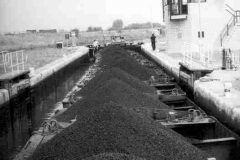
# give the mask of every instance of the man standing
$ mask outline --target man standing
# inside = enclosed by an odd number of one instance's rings
[[[93,45],[95,49],[95,53],[98,49],[98,46],[99,44],[97,40],[94,40]]]
[[[96,40],[94,40],[93,45],[94,47],[98,47],[99,42]]]
[[[151,41],[153,52],[155,49],[155,41],[156,37],[153,33],[151,37]]]

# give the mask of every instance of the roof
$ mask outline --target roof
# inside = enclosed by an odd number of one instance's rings
[[[19,76],[24,75],[29,73],[29,70],[26,70],[22,71],[17,72],[19,71],[10,72],[2,75],[0,75],[0,81],[9,80],[13,79]]]

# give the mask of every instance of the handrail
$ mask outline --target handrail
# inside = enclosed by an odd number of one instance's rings
[[[235,16],[232,16],[230,20],[224,28],[220,35],[221,37],[221,47],[223,45],[223,41],[226,36],[229,36],[229,31],[233,28],[231,27],[235,26]]]
[[[18,51],[10,52],[4,51],[0,52],[0,59],[2,56],[2,59],[3,63],[1,64],[0,65],[3,65],[4,67],[5,74],[10,68],[12,73],[13,73],[14,69],[15,68],[16,68],[18,72],[25,69],[25,62],[27,62],[27,57],[24,56],[24,50],[20,50]]]
[[[236,11],[227,4],[225,4],[226,6],[234,12]]]
[[[7,55],[8,51],[0,51],[1,56],[2,58],[2,62],[4,62],[0,64],[0,66],[3,65],[4,67],[5,74],[7,72],[6,68],[5,55],[6,53]]]
[[[235,16],[235,14],[226,9],[226,11],[230,13],[231,15]]]
[[[236,23],[240,23],[240,10],[236,10]]]
[[[226,36],[229,36],[229,32],[235,25],[238,20],[237,18],[238,16],[238,11],[233,10],[229,5],[225,4],[230,10],[234,12],[235,13],[230,12],[227,8],[226,11],[228,11],[232,16],[229,21],[223,29],[220,35],[220,38],[221,46],[223,46],[223,41]]]

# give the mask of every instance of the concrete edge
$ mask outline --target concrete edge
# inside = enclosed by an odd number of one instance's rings
[[[198,105],[211,113],[211,114],[219,119],[223,122],[226,123],[237,131],[240,132],[240,105],[239,107],[235,107],[230,104],[226,102],[226,100],[222,98],[218,95],[202,85],[201,84],[198,80],[194,82],[194,97],[195,101]],[[167,62],[167,61],[153,53],[148,49],[146,45],[141,45],[141,49],[145,54],[151,58],[157,63],[165,70],[172,75],[175,79],[179,80],[179,67],[177,67]]]
[[[88,48],[86,47],[80,47],[76,52],[72,54],[67,57],[64,57],[53,62],[49,64],[46,65],[48,65],[47,69],[44,70],[32,76],[31,77],[30,82],[30,86],[33,86],[37,84],[46,78],[50,76],[54,73],[60,70],[64,67],[71,63],[75,60],[79,58],[88,53]],[[41,68],[38,69],[41,70]]]
[[[63,57],[48,64],[40,68],[39,67],[36,71],[35,70],[36,74],[30,75],[30,86],[33,86],[37,84],[43,80],[50,76],[56,72],[60,70],[77,59],[88,53],[88,48],[84,46],[80,46],[75,52],[66,57]],[[9,101],[10,100],[8,91],[4,89],[0,90],[0,105],[1,105]]]

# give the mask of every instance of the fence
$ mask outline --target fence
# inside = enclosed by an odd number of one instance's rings
[[[201,64],[206,67],[210,67],[216,69],[220,69],[222,66],[223,59],[223,55],[222,50],[213,50],[213,47],[210,45],[198,45],[190,43],[187,43],[185,42],[182,48],[183,59],[183,63],[184,63],[191,66],[193,62],[194,61]],[[226,54],[228,55],[224,58],[227,60],[231,60],[232,65],[238,68],[240,68],[240,50],[238,49],[232,49],[230,54]],[[227,47],[225,50],[229,50]]]
[[[234,49],[236,50],[231,50],[231,53],[228,52],[228,53],[225,58],[226,60],[230,59],[233,66],[238,67],[236,68],[240,68],[240,50],[238,49]],[[212,57],[212,61],[211,63],[216,65],[214,66],[222,67],[223,63],[222,65],[223,57],[223,52],[221,51],[214,51],[211,56]],[[224,50],[229,51],[229,49],[227,48]]]
[[[27,58],[24,54],[24,50],[19,50],[21,51],[10,52],[4,51],[0,52],[0,58],[1,56],[0,62],[0,66],[3,66],[3,69],[0,69],[0,73],[5,73],[17,71],[18,72],[24,70],[25,70],[25,64],[27,60]]]
[[[237,10],[236,13],[236,23],[240,23],[240,10]]]
[[[207,48],[204,47],[204,45],[198,45],[191,43],[184,42],[184,44],[182,48],[183,60],[184,63],[188,65],[192,66],[193,61],[200,63],[205,66],[208,66],[211,62],[211,55],[212,51]]]
[[[236,11],[229,6],[230,5],[225,4],[227,8],[226,11],[228,11],[232,16],[229,21],[223,29],[220,35],[220,42],[222,47],[224,45],[224,41],[226,38],[227,37],[231,34],[230,33],[235,25],[237,24],[235,23],[240,23],[240,11],[238,10],[236,10]]]
[[[4,66],[3,67],[4,72],[6,72],[6,66],[5,59],[5,55],[9,52],[7,51],[1,51],[0,54],[0,66]]]

